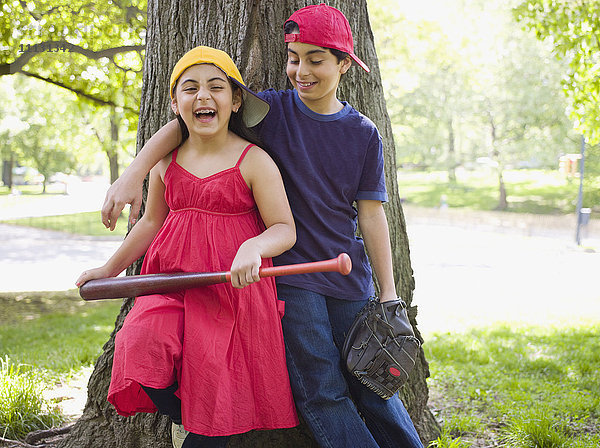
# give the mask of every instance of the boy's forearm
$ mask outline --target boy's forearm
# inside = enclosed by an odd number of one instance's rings
[[[181,133],[178,120],[172,120],[159,129],[145,144],[129,166],[125,170],[122,175],[138,181],[144,178],[153,167],[163,158],[179,145],[181,140]]]
[[[363,237],[379,286],[379,296],[382,301],[395,299],[397,297],[393,272],[392,254],[389,236],[389,230],[384,210],[381,204],[376,201],[367,201],[359,204],[359,224]]]

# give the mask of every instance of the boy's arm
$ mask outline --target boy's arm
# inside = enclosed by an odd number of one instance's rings
[[[377,279],[379,284],[380,291],[379,298],[381,302],[397,299],[393,274],[392,256],[387,219],[381,202],[376,200],[357,200],[359,226]]]
[[[112,231],[115,227],[117,220],[126,204],[131,204],[130,221],[134,224],[139,214],[142,200],[142,187],[145,176],[157,163],[177,146],[181,140],[181,134],[178,120],[172,120],[156,132],[145,144],[133,161],[122,174],[111,186],[107,192],[101,212],[103,224]]]

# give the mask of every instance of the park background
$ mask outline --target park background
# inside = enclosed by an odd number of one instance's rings
[[[593,275],[598,269],[599,156],[598,143],[598,43],[592,35],[600,20],[598,2],[429,1],[419,2],[368,1],[388,108],[394,132],[399,185],[404,206],[417,285],[414,297],[432,375],[430,403],[444,430],[436,446],[593,446],[598,443],[599,399],[598,382],[598,288],[593,286]],[[112,11],[42,17],[39,13],[52,11],[53,2],[5,2],[1,9],[3,64],[34,50],[22,73],[1,76],[0,139],[4,186],[0,188],[0,218],[12,224],[38,226],[114,240],[100,225],[98,211],[105,189],[135,154],[145,22],[144,2],[130,2],[123,25],[110,21]],[[112,328],[118,306],[82,307],[73,292],[25,295],[7,285],[32,276],[3,250],[1,291],[6,290],[0,337],[3,385],[23,380],[38,397],[38,387],[66,384],[90,368]],[[61,25],[69,27],[72,44],[99,51],[105,48],[132,47],[113,55],[70,54],[65,63],[66,48],[31,48],[32,44],[61,35]],[[49,362],[48,352],[59,339],[45,338],[57,324],[64,332],[77,315],[73,345],[63,340],[63,363]],[[31,412],[45,425],[55,426],[65,418],[60,398],[50,397]],[[46,345],[31,349],[22,340],[41,339]],[[10,435],[7,428],[16,427],[1,422],[5,436],[22,437],[28,429]],[[531,257],[516,258],[515,244]],[[459,297],[470,298],[458,307]],[[117,11],[123,4],[111,3]],[[426,308],[435,299],[435,309]]]

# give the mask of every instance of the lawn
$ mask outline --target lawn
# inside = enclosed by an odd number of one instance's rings
[[[58,401],[44,398],[44,392],[66,382],[93,364],[101,353],[102,347],[114,328],[114,323],[122,301],[110,301],[89,303],[81,300],[76,290],[63,292],[0,293],[0,436],[10,439],[22,439],[28,433],[34,430],[60,426],[65,420],[58,406]]]
[[[86,212],[53,216],[32,217],[0,221],[2,224],[11,224],[66,232],[76,234],[94,236],[124,236],[127,231],[127,214],[122,213],[113,232],[104,227],[101,221],[100,211],[95,212]]]
[[[566,447],[587,448],[600,445],[600,375],[599,324],[574,328],[509,327],[497,325],[455,334],[434,334],[423,344],[430,367],[430,405],[443,426],[443,435],[432,446],[441,448],[482,447],[486,446],[562,448]],[[19,368],[31,384],[32,378],[42,390],[69,376],[75,375],[95,361],[114,327],[121,301],[83,302],[75,290],[59,293],[0,293],[0,357],[4,364]],[[60,416],[52,415],[53,403],[45,403],[41,412],[51,424],[60,422]],[[0,432],[4,431],[7,423],[0,421]]]
[[[453,184],[448,182],[447,173],[442,171],[424,172],[399,170],[398,179],[400,195],[404,202],[426,207],[440,207],[443,197],[449,207],[457,208],[462,207],[478,210],[494,210],[498,204],[499,192],[497,176],[493,171],[470,171],[462,170],[457,172],[457,182]],[[504,173],[504,181],[507,192],[508,212],[544,214],[566,214],[575,212],[579,183],[578,179],[570,179],[556,171],[530,170],[509,170]]]
[[[441,448],[483,447],[500,446],[508,448],[588,448],[600,445],[600,350],[598,343],[600,324],[574,328],[510,327],[499,325],[456,334],[437,334],[425,342],[424,349],[431,368],[430,389],[430,404],[443,424],[444,434],[433,446]]]

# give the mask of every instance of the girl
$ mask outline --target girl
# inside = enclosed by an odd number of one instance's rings
[[[349,70],[353,62],[369,72],[368,67],[354,53],[352,32],[345,16],[335,8],[322,4],[308,6],[293,13],[284,26],[288,57],[286,73],[294,89],[281,91],[268,90],[258,94],[270,104],[270,112],[256,129],[261,140],[281,170],[297,228],[297,243],[293,248],[275,259],[276,265],[329,258],[341,251],[350,253],[354,271],[347,277],[341,279],[329,274],[303,275],[277,279],[278,297],[286,302],[286,314],[282,321],[291,383],[297,405],[318,443],[325,447],[423,447],[407,411],[397,395],[386,401],[363,386],[342,367],[340,351],[347,331],[355,316],[374,292],[370,264],[365,252],[366,245],[380,288],[380,302],[396,299],[388,226],[382,203],[387,200],[385,184],[381,138],[374,124],[347,103],[337,100],[337,90],[341,76]],[[132,203],[132,216],[139,212],[142,181],[149,168],[164,155],[166,148],[176,146],[180,138],[177,123],[168,123],[150,139],[131,165],[109,191],[102,210],[103,223],[112,229],[125,203]],[[354,234],[358,223],[365,241]]]
[[[283,310],[277,298],[273,279],[258,280],[259,267],[272,265],[270,258],[292,247],[295,241],[295,227],[279,171],[267,153],[230,131],[262,120],[269,106],[245,88],[239,72],[227,54],[209,47],[197,47],[183,56],[173,69],[170,86],[173,111],[185,127],[182,132],[190,137],[151,170],[146,212],[129,234],[122,245],[104,266],[84,272],[77,281],[78,286],[91,279],[117,275],[146,251],[141,274],[178,271],[232,271],[231,285],[214,285],[172,294],[147,296],[137,299],[116,337],[113,370],[108,399],[121,415],[158,411],[171,416],[174,447],[225,446],[229,435],[251,430],[293,427],[298,423],[288,380],[280,319]]]

